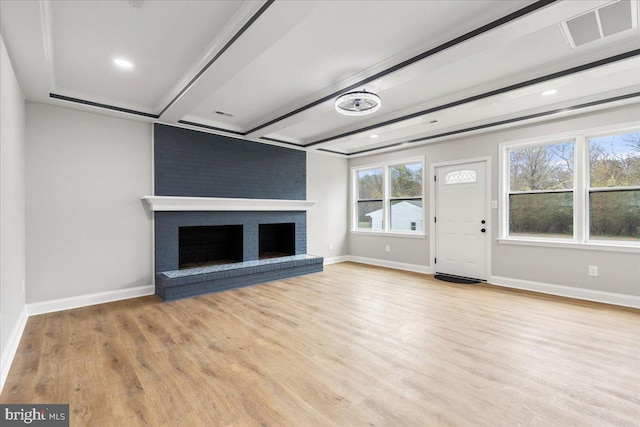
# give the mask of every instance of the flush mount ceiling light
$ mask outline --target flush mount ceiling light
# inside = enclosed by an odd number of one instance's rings
[[[381,105],[381,100],[379,96],[373,93],[370,93],[363,90],[363,91],[352,92],[344,94],[338,97],[335,102],[335,110],[342,114],[352,116],[361,116],[370,114],[380,109]]]
[[[547,90],[541,93],[544,96],[549,96],[553,95],[557,93],[557,90],[555,89],[549,89],[551,90]]]
[[[114,64],[115,64],[119,67],[125,69],[131,69],[133,66],[134,65],[130,62],[124,59],[120,58],[117,58],[113,60]]]

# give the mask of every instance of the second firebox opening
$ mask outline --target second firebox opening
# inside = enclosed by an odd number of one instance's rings
[[[275,224],[259,224],[259,259],[264,259],[288,256],[295,255],[295,223],[279,223]]]

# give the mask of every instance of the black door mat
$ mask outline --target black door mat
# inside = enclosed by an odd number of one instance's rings
[[[456,276],[449,275],[443,274],[435,274],[434,277],[436,279],[448,282],[462,284],[474,284],[479,283],[482,281],[481,280]]]

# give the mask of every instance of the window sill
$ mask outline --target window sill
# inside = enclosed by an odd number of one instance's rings
[[[537,239],[498,238],[497,240],[500,244],[547,247],[566,248],[581,250],[590,250],[616,252],[640,253],[640,244],[617,244],[609,242],[597,243],[591,242],[587,243],[583,243],[568,241],[567,242],[547,240]]]
[[[423,239],[428,236],[424,233],[409,233],[395,232],[373,231],[351,230],[350,231],[351,234],[362,235],[369,235],[381,237],[382,236],[391,237],[414,238]]]

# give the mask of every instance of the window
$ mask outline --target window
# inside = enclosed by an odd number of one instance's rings
[[[383,196],[384,192],[383,179],[383,168],[375,168],[371,169],[361,170],[356,172],[357,178],[357,207],[358,229],[366,229],[383,230]]]
[[[558,143],[509,149],[509,195],[508,199],[509,209],[509,236],[573,238],[573,218],[574,144],[572,140]]]
[[[504,193],[504,206],[501,212],[501,237],[506,240],[537,241],[602,244],[618,246],[638,246],[640,242],[640,129],[603,134],[577,134],[570,138],[546,143],[530,143],[503,145],[501,151],[503,172],[502,186]]]
[[[640,130],[636,132],[601,136],[588,138],[589,172],[588,202],[589,210],[589,238],[595,240],[615,240],[640,241]]]
[[[353,230],[368,231],[408,233],[423,233],[424,214],[423,209],[423,200],[424,194],[423,187],[423,159],[382,164],[353,170],[355,209]]]
[[[390,207],[390,218],[391,230],[397,230],[414,231],[417,229],[422,230],[423,207],[422,202],[423,187],[422,170],[422,162],[389,166],[389,172],[391,184]]]

